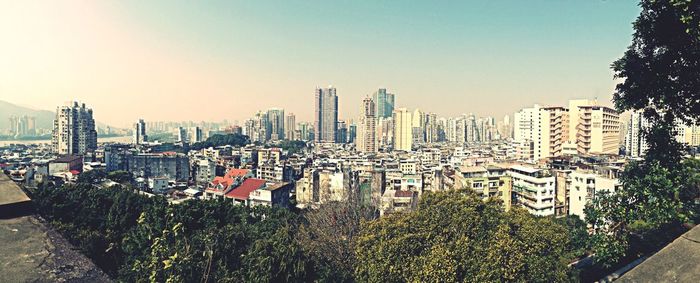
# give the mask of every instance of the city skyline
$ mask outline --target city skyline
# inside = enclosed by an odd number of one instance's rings
[[[0,30],[12,40],[0,48],[0,59],[8,63],[0,67],[0,100],[50,111],[65,101],[78,100],[93,106],[98,121],[125,129],[138,118],[154,121],[204,120],[211,121],[242,121],[261,109],[280,107],[297,114],[298,121],[312,121],[313,105],[309,105],[313,89],[331,84],[338,89],[340,120],[356,119],[362,99],[382,87],[396,95],[396,106],[453,116],[463,113],[499,117],[531,104],[560,104],[575,98],[595,98],[608,105],[615,82],[608,67],[628,44],[632,32],[630,24],[639,9],[633,1],[594,1],[568,4],[536,2],[499,5],[484,3],[461,3],[456,6],[436,4],[404,5],[385,3],[354,3],[316,4],[284,2],[252,3],[222,3],[206,6],[189,3],[162,3],[76,1],[61,4],[24,1],[3,4]],[[333,21],[321,21],[313,15],[334,14]],[[479,29],[469,28],[477,21],[489,22]],[[210,111],[213,101],[217,107],[236,111]],[[201,14],[211,18],[203,21]]]

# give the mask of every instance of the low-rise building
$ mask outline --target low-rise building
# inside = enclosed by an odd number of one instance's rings
[[[280,182],[256,190],[251,192],[249,196],[249,203],[250,207],[260,205],[275,207],[282,207],[286,208],[289,207],[289,200],[291,191],[295,184],[288,182]]]
[[[507,171],[507,175],[511,176],[513,181],[513,192],[512,197],[513,205],[518,205],[524,208],[534,215],[539,216],[547,216],[554,215],[555,209],[556,188],[555,187],[555,178],[548,170],[518,165],[513,165]]]

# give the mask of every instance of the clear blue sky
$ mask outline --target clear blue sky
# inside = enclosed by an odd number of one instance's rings
[[[49,70],[37,73],[31,66],[19,72],[6,64],[0,70],[16,78],[12,83],[0,84],[0,99],[52,109],[56,103],[72,99],[80,99],[92,105],[99,119],[115,125],[128,125],[139,116],[151,120],[243,120],[259,109],[282,107],[297,114],[297,120],[310,120],[313,107],[311,101],[314,87],[332,84],[339,90],[341,118],[350,119],[357,115],[362,98],[381,86],[397,94],[397,106],[435,112],[444,116],[472,113],[500,117],[535,103],[549,105],[564,104],[567,99],[597,97],[602,101],[610,101],[614,84],[609,66],[630,44],[633,21],[639,12],[636,1],[619,0],[541,1],[176,1],[167,0],[135,1],[71,2],[72,9],[57,9],[49,5],[19,6],[24,4],[10,3],[2,13],[20,15],[0,24],[22,25],[37,19],[26,27],[28,33],[38,33],[45,48],[35,48],[19,56],[40,57]],[[18,35],[17,48],[37,42]],[[48,81],[41,88],[30,85],[44,79]],[[55,26],[64,18],[70,18],[71,23]],[[57,14],[55,21],[39,18]],[[125,115],[122,107],[133,109]],[[4,98],[10,92],[18,95]]]

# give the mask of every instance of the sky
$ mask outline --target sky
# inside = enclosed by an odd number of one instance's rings
[[[41,109],[53,110],[68,101],[78,100],[93,108],[97,121],[124,128],[138,120],[244,121],[258,110],[280,107],[296,115],[298,121],[312,121],[314,88],[332,85],[338,89],[340,119],[354,119],[358,115],[362,98],[382,87],[395,94],[397,107],[416,108],[448,117],[466,113],[501,118],[531,104],[562,105],[572,98],[597,98],[604,104],[610,104],[615,84],[609,65],[622,55],[631,40],[633,22],[639,12],[637,2],[629,0],[523,1],[307,1],[285,0],[237,1],[123,0],[119,1],[77,0],[54,1],[0,0],[0,100]]]

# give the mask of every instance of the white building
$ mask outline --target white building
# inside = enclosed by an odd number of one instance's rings
[[[585,217],[584,208],[598,193],[605,191],[614,192],[621,184],[617,178],[616,174],[604,176],[591,171],[581,171],[577,170],[570,173],[568,178],[569,180],[569,210],[569,215],[577,215],[583,220]]]
[[[95,129],[95,123],[93,117],[93,113],[92,109],[86,108],[86,104],[80,104],[74,101],[72,105],[61,106],[57,108],[56,117],[54,124],[52,144],[52,148],[54,152],[63,155],[74,155],[72,154],[82,155],[86,153],[97,149],[97,133]]]
[[[556,196],[555,181],[555,177],[548,170],[516,165],[508,168],[507,175],[512,176],[513,184],[513,205],[519,205],[527,210],[533,215],[538,216],[547,216],[554,215],[555,211],[555,200]]]
[[[394,128],[394,149],[397,150],[408,151],[409,153],[412,149],[412,145],[413,137],[412,133],[413,127],[412,128],[413,122],[411,113],[405,108],[401,108],[394,110],[393,114]]]

